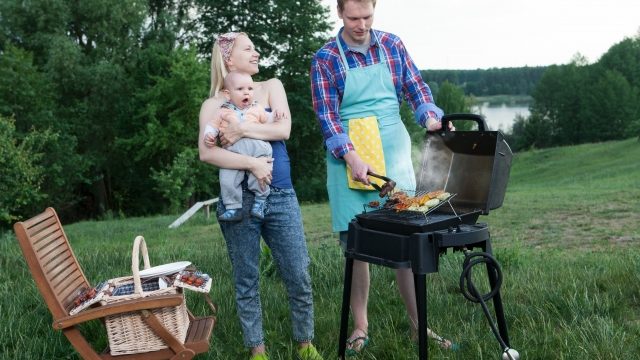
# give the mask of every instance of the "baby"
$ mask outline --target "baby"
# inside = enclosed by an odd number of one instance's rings
[[[218,135],[221,121],[226,120],[236,115],[240,122],[244,121],[265,123],[273,120],[262,106],[253,100],[254,86],[253,80],[249,74],[238,72],[231,72],[224,78],[224,88],[223,92],[227,100],[221,107],[230,110],[222,110],[219,118],[215,119],[205,126],[204,138],[206,146],[213,146]],[[220,168],[219,177],[221,188],[221,198],[224,205],[225,211],[218,217],[219,221],[240,221],[242,217],[242,189],[241,185],[246,173],[248,177],[248,189],[256,195],[251,210],[251,215],[260,219],[264,218],[265,203],[270,191],[268,185],[264,190],[260,185],[257,179],[248,171]],[[272,157],[272,146],[266,141],[247,138],[243,138],[226,149],[234,152],[255,157]]]

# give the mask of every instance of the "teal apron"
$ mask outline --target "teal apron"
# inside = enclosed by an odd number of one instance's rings
[[[414,191],[416,186],[415,176],[411,158],[411,143],[409,135],[400,117],[400,110],[392,75],[387,64],[387,58],[378,42],[379,63],[363,67],[349,68],[338,33],[336,37],[341,57],[346,71],[345,87],[339,113],[345,133],[348,133],[349,120],[371,116],[376,116],[382,142],[387,176],[396,181],[396,189]],[[342,159],[335,159],[329,150],[327,152],[327,186],[332,216],[332,227],[334,232],[347,231],[349,223],[355,215],[364,212],[363,205],[373,200],[380,200],[379,196],[377,191],[360,190],[349,189],[346,172],[346,162]]]

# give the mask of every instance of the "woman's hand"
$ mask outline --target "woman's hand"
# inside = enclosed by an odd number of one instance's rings
[[[225,110],[221,117],[220,133],[219,137],[221,146],[226,147],[232,145],[244,136],[244,132],[236,113],[231,110]]]
[[[251,162],[250,171],[257,179],[261,189],[265,190],[267,186],[271,183],[272,177],[273,164],[274,158],[261,157],[259,158],[254,158]]]
[[[277,109],[273,109],[272,113],[273,115],[273,119],[277,121],[278,120],[286,119],[287,117],[287,113],[281,110]]]

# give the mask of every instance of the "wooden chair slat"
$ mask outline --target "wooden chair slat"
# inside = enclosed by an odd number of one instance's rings
[[[78,273],[77,276],[81,276],[81,275],[71,257],[69,257],[57,266],[51,270],[48,274],[50,284],[55,288],[59,288],[61,284],[64,284],[66,279],[67,279],[74,273]]]
[[[60,247],[50,252],[41,257],[39,260],[45,270],[49,271],[50,269],[55,263],[59,258],[65,258],[71,256],[71,252],[69,248],[65,249]]]
[[[65,282],[66,287],[54,288],[54,292],[58,293],[58,298],[65,308],[72,302],[77,294],[78,290],[86,286],[83,278],[77,272]]]
[[[57,257],[58,257],[66,251],[69,251],[69,247],[65,244],[67,240],[62,237],[54,239],[41,249],[37,253],[39,260],[43,266],[46,266],[52,262],[55,262]],[[49,259],[47,263],[42,263],[43,258]]]
[[[203,352],[208,351],[209,343],[209,339],[211,335],[213,328],[215,325],[215,318],[211,317],[206,317],[202,318],[195,318],[191,325],[185,341],[185,345],[189,348],[197,352]]]
[[[47,255],[48,260],[46,263],[42,260],[44,272],[51,281],[64,267],[67,267],[76,262],[72,255],[71,257],[71,252],[67,249],[60,247],[56,248]]]
[[[57,219],[57,218],[56,214],[48,209],[42,213],[22,222],[23,226],[27,229],[27,231],[36,225],[48,219]]]
[[[39,238],[43,237],[39,234],[44,233],[51,229],[56,229],[60,227],[55,217],[44,219],[44,220],[34,225],[28,229],[29,236],[34,240],[34,244]]]
[[[47,229],[48,230],[37,234],[37,238],[33,238],[33,246],[36,252],[42,251],[40,250],[49,244],[53,241],[60,238],[64,237],[63,233],[61,229],[57,227],[51,227]]]

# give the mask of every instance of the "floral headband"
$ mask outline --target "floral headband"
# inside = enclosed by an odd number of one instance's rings
[[[224,61],[228,61],[231,55],[232,49],[236,38],[240,35],[245,34],[241,32],[227,32],[229,33],[222,34],[218,36],[217,40],[216,40]]]

